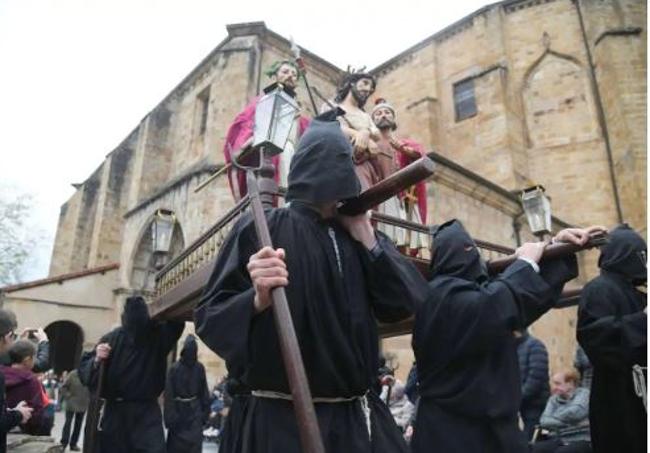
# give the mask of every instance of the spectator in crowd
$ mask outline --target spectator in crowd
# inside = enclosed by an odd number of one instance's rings
[[[593,367],[590,361],[583,348],[579,344],[576,349],[574,360],[574,367],[579,371],[581,378],[578,386],[590,389],[593,376]]]
[[[60,442],[64,449],[69,445],[71,451],[79,451],[77,444],[81,430],[86,410],[87,412],[90,396],[87,387],[84,386],[79,379],[78,370],[72,370],[67,376],[61,387],[60,393],[61,399],[65,404],[65,421]],[[70,431],[74,419],[74,427],[70,438]]]
[[[522,398],[519,411],[523,422],[526,439],[530,441],[549,397],[549,378],[548,355],[545,345],[538,339],[532,336],[525,330],[515,332],[520,373]]]
[[[238,446],[241,445],[241,438],[240,433],[232,427],[240,426],[244,422],[250,400],[250,390],[243,382],[233,377],[227,376],[224,378],[223,407],[221,411],[221,430],[219,436],[219,444],[222,451],[237,451]]]
[[[392,391],[391,391],[388,405],[389,409],[399,428],[404,432],[412,419],[415,407],[409,400],[405,393],[405,387],[400,380],[396,380],[392,387]]]
[[[417,365],[414,360],[411,370],[409,372],[405,386],[405,392],[410,402],[415,405],[419,397],[418,388],[418,382]]]
[[[27,406],[26,401],[21,401],[17,406],[12,409],[7,409],[5,390],[5,380],[4,373],[0,372],[0,453],[6,453],[6,435],[9,430],[21,423],[24,424],[30,419],[33,409]],[[13,344],[15,336],[14,329],[14,324],[15,316],[10,312],[0,309],[0,354],[5,354]]]
[[[49,356],[49,340],[47,335],[42,328],[35,329],[35,328],[28,327],[23,329],[22,333],[20,335],[20,340],[30,340],[37,344],[37,349],[34,361],[34,365],[32,371],[35,373],[43,373],[50,369]],[[0,364],[11,366],[11,361],[7,353],[0,353]],[[16,330],[18,325],[16,317],[13,312],[7,311],[11,320],[12,326],[12,330]]]
[[[53,422],[53,418],[47,416],[45,409],[49,401],[41,383],[32,370],[36,352],[36,347],[31,340],[17,340],[8,351],[11,362],[11,366],[3,365],[1,370],[4,375],[7,389],[7,403],[10,407],[25,401],[33,410],[32,416],[27,423],[21,425],[21,430],[25,433],[33,435],[49,435]]]
[[[386,358],[382,352],[380,352],[378,358],[379,356],[377,379],[375,387],[375,391],[379,394],[382,400],[388,404],[388,401],[386,400],[387,390],[393,386],[395,382],[394,371],[390,366],[388,366]]]
[[[43,375],[42,384],[50,401],[58,402],[59,398],[59,392],[58,392],[60,385],[59,380],[57,376],[53,370],[47,370]],[[38,373],[36,370],[34,373]]]
[[[580,382],[578,372],[571,370],[554,374],[552,381],[552,394],[541,417],[540,426],[544,429],[551,431],[550,438],[534,444],[533,453],[591,453],[591,447],[589,429],[589,389],[577,386]]]

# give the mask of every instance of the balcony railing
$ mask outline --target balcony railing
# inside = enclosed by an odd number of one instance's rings
[[[171,290],[200,269],[215,259],[227,235],[236,221],[247,208],[249,203],[249,199],[246,195],[214,225],[204,233],[180,254],[172,260],[156,275],[155,284],[155,296],[160,297]]]
[[[152,314],[165,317],[172,316],[187,316],[186,312],[194,306],[211,272],[218,253],[226,237],[234,224],[248,207],[249,201],[248,197],[244,197],[216,223],[198,238],[178,256],[173,259],[156,275],[155,284],[155,299],[152,305]],[[371,219],[377,224],[386,224],[403,228],[411,233],[430,234],[430,227],[374,212]],[[477,245],[483,257],[488,260],[511,254],[513,249],[484,241],[476,240]],[[407,255],[418,267],[423,273],[427,272],[430,253],[429,248],[423,248],[416,251],[406,251]]]

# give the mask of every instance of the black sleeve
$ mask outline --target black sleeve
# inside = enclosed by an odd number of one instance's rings
[[[226,361],[230,373],[239,376],[243,373],[248,361],[248,347],[251,321],[254,315],[254,299],[255,293],[246,266],[249,258],[254,253],[257,242],[250,216],[244,216],[234,227],[222,246],[216,261],[214,269],[197,307],[194,312],[194,318],[197,334],[206,345]]]
[[[199,397],[201,405],[204,424],[208,420],[210,412],[210,393],[208,388],[205,370],[201,364],[202,371],[200,374],[201,380]]]
[[[647,315],[642,311],[629,314],[620,314],[617,306],[624,294],[609,285],[596,283],[586,285],[581,295],[578,317],[577,339],[595,366],[628,367],[636,363],[645,363],[647,343]]]
[[[550,288],[528,263],[522,260],[517,260],[495,279],[488,283],[480,285],[470,282],[461,283],[458,278],[449,291],[448,300],[440,314],[435,304],[427,304],[427,310],[436,320],[436,324],[431,326],[423,325],[425,329],[444,328],[447,333],[448,353],[455,358],[476,354],[481,354],[491,350],[506,336],[511,335],[513,330],[521,327],[523,310],[529,305],[540,305],[550,296]]]
[[[168,430],[176,424],[178,416],[175,406],[175,392],[173,386],[171,377],[176,367],[172,366],[168,373],[166,377],[166,382],[164,392],[164,398],[163,413],[164,423]]]
[[[1,372],[0,375],[0,432],[6,433],[14,427],[19,425],[22,420],[22,416],[20,412],[6,408],[5,380],[4,376]]]
[[[532,324],[555,305],[559,299],[565,284],[567,282],[577,277],[579,273],[576,255],[572,254],[567,256],[541,262],[539,275],[547,284],[550,288],[549,296],[543,303],[537,302],[529,303],[521,307],[523,328]]]
[[[79,378],[83,385],[87,387],[91,392],[97,388],[97,383],[99,375],[99,364],[95,362],[96,350],[96,345],[92,351],[86,352],[82,355],[78,369]],[[112,332],[111,333],[104,335],[97,344],[103,343],[107,343],[111,344],[111,340],[113,337]],[[110,361],[110,355],[108,360]]]
[[[36,357],[35,356],[34,366],[32,370],[35,373],[40,373],[48,371],[50,369],[49,354],[49,341],[45,341],[38,343]]]
[[[160,339],[162,346],[165,355],[169,354],[177,343],[184,329],[185,325],[184,321],[180,320],[166,321],[159,324],[160,332]]]
[[[522,260],[517,260],[504,271],[498,278],[510,288],[515,298],[519,312],[518,329],[522,329],[530,325],[554,306],[566,281],[573,279],[577,276],[577,262],[574,254],[570,256],[542,263],[539,274],[535,272],[529,264]]]
[[[380,253],[374,256],[360,245],[363,249],[362,253],[364,266],[364,273],[370,296],[370,302],[376,318],[382,322],[396,322],[407,318],[412,315],[415,310],[426,298],[428,288],[426,280],[413,264],[398,251],[390,240],[382,233],[377,232],[378,245],[381,249]]]

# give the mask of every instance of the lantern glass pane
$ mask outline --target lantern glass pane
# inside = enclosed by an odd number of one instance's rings
[[[278,96],[276,100],[273,119],[272,129],[269,137],[271,142],[280,149],[283,150],[289,137],[290,132],[293,125],[296,109],[293,104],[282,96]]]
[[[270,130],[272,124],[274,101],[275,101],[273,92],[261,98],[256,105],[254,127],[254,140],[253,145],[256,146],[265,142],[269,139],[271,131]]]
[[[550,203],[548,199],[540,189],[535,190],[524,193],[522,200],[523,207],[526,214],[529,225],[533,233],[537,233],[546,231],[551,232],[551,214]]]
[[[159,217],[154,220],[152,227],[154,244],[153,251],[158,252],[167,253],[170,248],[173,229],[173,219],[170,217]]]
[[[542,194],[545,217],[545,230],[549,232],[553,231],[552,230],[551,207],[549,198]]]
[[[156,222],[154,221],[151,225],[151,237],[152,243],[151,241],[152,250],[156,252],[157,242],[157,233]]]

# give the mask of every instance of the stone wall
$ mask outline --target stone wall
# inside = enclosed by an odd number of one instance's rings
[[[604,132],[599,118],[598,95],[602,98],[624,218],[639,229],[645,232],[645,144],[646,97],[645,2],[623,1],[601,2],[587,0],[580,2],[596,67],[597,87],[592,82],[592,73],[576,6],[569,0],[505,2],[481,9],[379,66],[375,71],[379,78],[378,96],[385,97],[396,106],[401,135],[414,137],[464,167],[509,190],[522,188],[532,182],[544,184],[554,201],[554,212],[568,222],[579,224],[598,223],[612,226],[618,219]],[[453,84],[472,79],[478,114],[457,122],[453,97]]]
[[[646,167],[647,123],[647,47],[647,5],[646,1],[620,0],[605,2],[580,1],[584,18],[586,33],[594,64],[599,93],[602,98],[604,118],[610,143],[623,218],[645,236],[647,217],[645,206],[647,187]]]
[[[40,327],[44,328],[57,321],[70,321],[78,325],[83,332],[84,340],[84,348],[91,348],[99,339],[103,335],[113,328],[119,320],[119,314],[115,313],[113,291],[117,284],[118,270],[113,268],[105,271],[42,284],[23,288],[19,285],[17,289],[4,292],[1,296],[2,302],[2,308],[10,310],[16,314],[19,331],[27,327],[35,328]]]

